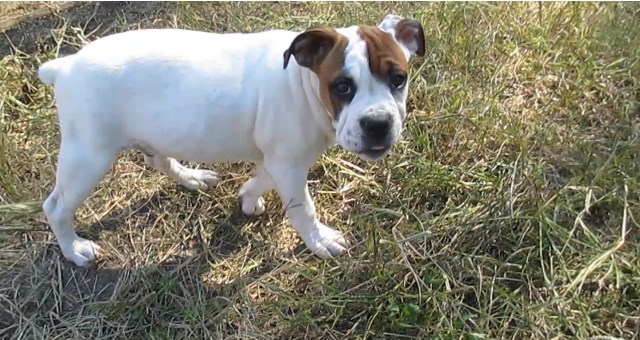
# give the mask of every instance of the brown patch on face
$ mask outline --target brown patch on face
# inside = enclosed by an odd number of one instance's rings
[[[344,105],[344,103],[331,96],[330,87],[334,80],[339,77],[344,66],[345,50],[349,40],[332,28],[327,26],[317,26],[309,29],[295,38],[290,47],[284,54],[284,66],[285,69],[292,54],[295,58],[299,65],[311,69],[319,78],[320,97],[326,109],[335,120]]]
[[[358,31],[363,40],[366,42],[370,69],[374,76],[386,82],[392,72],[401,72],[408,75],[408,63],[404,53],[392,35],[383,31],[376,27],[360,25]]]
[[[330,89],[331,83],[339,77],[344,67],[345,53],[346,46],[348,45],[348,39],[338,33],[339,38],[333,49],[328,53],[326,58],[318,66],[314,71],[318,75],[319,81],[320,96],[325,108],[331,113],[332,118],[336,119],[341,111],[345,103],[337,99],[331,95]]]

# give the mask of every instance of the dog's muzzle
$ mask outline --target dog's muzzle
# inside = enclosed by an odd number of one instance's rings
[[[368,115],[360,119],[359,123],[362,130],[363,147],[358,153],[366,159],[375,160],[382,158],[387,151],[391,148],[393,141],[393,120],[392,115],[386,113],[380,114]]]

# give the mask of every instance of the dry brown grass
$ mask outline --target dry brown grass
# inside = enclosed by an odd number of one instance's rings
[[[57,17],[34,20],[7,32],[0,48],[0,337],[20,339],[43,338],[368,338],[561,339],[603,336],[636,339],[640,333],[640,236],[638,224],[640,177],[639,111],[640,9],[637,4],[555,3],[429,3],[184,3],[86,3]],[[78,269],[63,260],[42,215],[40,204],[52,188],[59,135],[50,90],[37,81],[35,70],[43,61],[75,50],[88,41],[113,32],[144,27],[174,27],[233,32],[275,28],[302,29],[315,22],[336,25],[375,23],[390,10],[422,20],[427,34],[428,56],[413,61],[412,110],[405,139],[383,163],[367,164],[337,148],[329,151],[312,171],[310,185],[321,219],[345,232],[355,245],[348,256],[323,262],[310,255],[286,223],[275,195],[267,195],[267,215],[252,220],[237,213],[235,193],[252,169],[246,164],[196,165],[215,168],[223,177],[218,187],[207,192],[190,193],[158,173],[146,169],[139,154],[126,152],[76,215],[80,232],[100,243],[107,253],[95,268]]]

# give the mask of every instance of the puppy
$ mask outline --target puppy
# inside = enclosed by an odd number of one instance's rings
[[[53,84],[61,135],[54,190],[43,203],[44,212],[65,258],[82,267],[94,260],[100,249],[98,245],[77,235],[73,226],[75,212],[110,168],[120,151],[133,148],[141,151],[147,164],[190,189],[203,190],[217,184],[217,177],[214,171],[191,169],[183,166],[177,160],[207,163],[246,161],[256,163],[256,172],[238,191],[242,213],[259,216],[265,209],[262,194],[275,188],[286,210],[288,220],[310,250],[321,258],[341,255],[349,245],[341,233],[319,221],[307,185],[308,170],[329,146],[336,144],[366,160],[373,161],[381,159],[400,137],[406,115],[406,102],[409,84],[409,58],[415,54],[422,56],[425,52],[423,28],[418,21],[388,14],[377,27],[361,25],[335,29],[327,26],[316,26],[301,32],[278,30],[246,34],[218,34],[176,29],[154,29],[133,31],[111,35],[92,42],[75,54],[46,62],[39,69],[39,77],[45,84]]]

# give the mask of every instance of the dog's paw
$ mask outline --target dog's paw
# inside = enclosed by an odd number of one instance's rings
[[[77,236],[70,242],[66,243],[61,243],[60,245],[63,255],[67,260],[71,261],[80,267],[84,267],[96,259],[101,249],[97,244],[89,240]]]
[[[210,187],[216,186],[219,180],[216,172],[210,170],[190,169],[185,169],[182,178],[182,185],[191,190],[206,190]]]
[[[265,205],[265,200],[259,196],[257,200],[253,200],[247,199],[243,196],[239,196],[239,203],[242,213],[247,216],[258,216],[263,214],[266,210]]]
[[[317,256],[324,259],[341,255],[347,251],[349,244],[342,234],[338,231],[322,224],[318,223],[317,227],[310,231],[306,235],[302,235],[303,240],[308,248]]]

